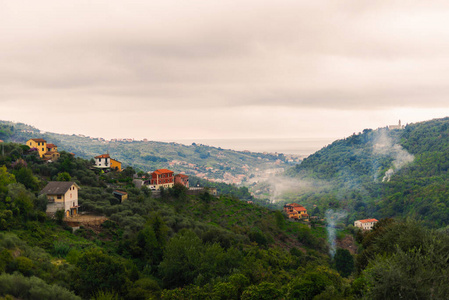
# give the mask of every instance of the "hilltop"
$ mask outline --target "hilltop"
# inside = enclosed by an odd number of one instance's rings
[[[60,150],[74,153],[81,158],[90,159],[98,155],[108,153],[125,165],[145,171],[150,171],[161,168],[169,168],[177,172],[182,172],[212,181],[236,184],[244,183],[250,178],[257,176],[262,176],[267,172],[281,172],[292,165],[292,158],[276,153],[257,153],[246,151],[235,151],[194,143],[189,146],[173,142],[169,143],[143,140],[139,141],[130,139],[114,140],[107,141],[101,138],[95,138],[78,135],[69,135],[46,132],[42,132],[36,128],[25,124],[0,121],[0,139],[13,142],[22,143],[31,138],[44,138],[50,142],[58,145]]]
[[[366,129],[362,132],[337,141],[308,157],[302,163],[287,171],[288,175],[299,181],[313,182],[314,190],[309,189],[297,194],[286,195],[287,201],[292,197],[297,197],[304,203],[311,205],[315,204],[323,210],[330,208],[341,208],[349,212],[348,223],[358,218],[371,217],[381,218],[386,217],[412,217],[424,221],[427,225],[439,227],[449,225],[449,151],[449,118],[445,118],[406,125],[404,129],[396,129],[380,128],[376,130]]]

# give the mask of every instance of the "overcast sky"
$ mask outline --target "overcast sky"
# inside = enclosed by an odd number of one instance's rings
[[[320,1],[206,0],[185,1],[45,0],[0,0],[0,119],[27,123],[47,131],[110,138],[146,138],[154,140],[225,138],[308,138],[312,137],[341,138],[364,129],[396,124],[400,118],[405,124],[449,115],[449,1],[339,0]]]

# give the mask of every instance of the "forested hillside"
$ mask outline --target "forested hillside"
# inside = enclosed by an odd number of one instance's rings
[[[383,128],[375,130],[365,129],[363,132],[335,142],[312,155],[287,173],[299,180],[315,180],[317,188],[313,191],[308,191],[296,196],[309,205],[316,204],[324,208],[331,207],[345,208],[349,212],[348,223],[358,218],[371,217],[381,218],[386,217],[411,217],[424,221],[428,226],[440,227],[449,225],[449,174],[449,118],[445,118],[408,125],[402,130],[390,130]]]
[[[211,179],[226,180],[226,182],[240,182],[266,169],[291,167],[284,155],[265,154],[230,150],[198,144],[187,145],[153,141],[106,141],[100,138],[93,138],[76,135],[67,135],[48,132],[42,133],[36,128],[25,124],[0,121],[0,139],[24,144],[29,138],[44,138],[50,143],[56,144],[60,150],[74,153],[78,156],[89,160],[98,155],[108,153],[114,158],[120,161],[125,165],[145,171],[152,171],[159,168],[168,168],[177,172],[185,172],[190,175],[194,175]]]
[[[216,198],[206,193],[198,196],[188,196],[183,185],[163,191],[161,198],[153,198],[148,188],[137,189],[130,183],[135,170],[128,168],[121,172],[97,173],[91,170],[89,161],[62,151],[58,162],[46,163],[25,145],[1,142],[0,168],[0,297],[9,295],[22,299],[188,299],[294,299],[299,294],[305,299],[310,299],[332,287],[331,295],[343,295],[350,286],[350,281],[341,276],[329,260],[324,228],[309,229],[307,225],[287,221],[281,212],[267,209],[227,195]],[[54,220],[46,216],[47,197],[38,193],[50,180],[74,181],[80,186],[79,199],[81,212],[109,219],[97,228],[82,227],[73,233],[71,228],[66,225],[63,214],[57,214]],[[121,203],[112,195],[113,188],[128,192],[129,199]]]
[[[46,163],[25,145],[0,142],[0,299],[399,299],[445,299],[448,287],[444,280],[449,272],[447,254],[449,243],[447,230],[429,230],[417,221],[381,220],[371,232],[363,232],[353,227],[340,224],[326,228],[340,231],[336,234],[337,246],[354,239],[358,242],[345,248],[330,252],[326,229],[321,222],[314,222],[309,225],[287,219],[281,212],[251,204],[229,195],[222,195],[217,198],[205,193],[198,196],[187,195],[185,188],[178,185],[162,192],[161,198],[154,198],[148,188],[136,189],[131,183],[135,171],[130,166],[121,172],[98,173],[91,169],[91,162],[62,151],[58,162]],[[79,199],[81,212],[95,218],[107,218],[105,222],[94,227],[86,225],[75,231],[67,225],[71,218],[57,212],[54,220],[46,215],[47,197],[38,193],[51,180],[74,181],[80,186]],[[373,179],[373,186],[383,185],[394,190],[397,178],[415,170],[423,173],[413,164],[400,166],[396,163],[395,172],[389,182],[382,183],[381,174]],[[362,192],[354,190],[354,184],[348,184],[346,194],[354,198],[357,203],[365,203],[363,197],[370,194],[369,185],[360,180],[367,188]],[[128,193],[129,198],[121,203],[111,194],[115,188]],[[336,207],[342,204],[331,199],[329,205]],[[318,172],[314,176],[323,178],[332,176]],[[387,193],[387,188],[377,188],[381,193]],[[390,166],[386,164],[378,170],[385,170]],[[444,170],[438,170],[438,176],[443,176]],[[338,183],[345,187],[345,180]]]

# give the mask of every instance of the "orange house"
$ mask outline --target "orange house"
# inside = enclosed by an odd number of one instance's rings
[[[288,204],[284,205],[284,212],[286,212],[289,217],[289,218],[298,219],[308,220],[309,219],[309,215],[307,213],[307,209],[301,205],[300,205],[296,203],[290,203],[292,204]]]
[[[151,173],[150,186],[151,189],[159,190],[161,187],[166,188],[172,188],[174,185],[174,172],[170,170],[166,169],[159,169]]]

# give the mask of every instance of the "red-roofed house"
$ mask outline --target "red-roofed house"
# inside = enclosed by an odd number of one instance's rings
[[[187,188],[189,188],[189,176],[188,176],[184,174],[178,174],[174,176],[174,183],[176,184],[178,183],[183,185]]]
[[[170,188],[174,186],[174,172],[170,170],[166,169],[159,169],[151,173],[150,186],[151,189],[159,190],[161,187],[166,188]]]
[[[47,151],[56,151],[57,153],[57,149],[58,150],[56,145],[52,144],[46,144]]]
[[[307,213],[307,209],[301,205],[300,205],[296,203],[290,203],[292,204],[288,204],[284,205],[284,212],[286,212],[288,214],[289,218],[297,219],[302,218],[300,219],[308,220],[309,219],[309,215]]]
[[[100,168],[104,169],[106,168],[110,168],[111,165],[110,158],[109,154],[104,154],[102,155],[97,156],[93,159],[95,159],[95,166],[96,168]]]
[[[110,169],[115,170],[121,172],[121,162],[118,161],[112,158],[111,158],[109,154],[104,154],[95,157],[95,166],[96,168],[105,169]]]
[[[379,221],[376,219],[371,218],[373,219],[368,219],[358,220],[354,222],[354,226],[357,227],[361,228],[364,230],[372,230],[373,226]]]
[[[46,147],[47,143],[46,140],[42,139],[29,139],[25,144],[31,148],[36,148],[38,151],[40,157],[42,158],[45,153],[47,152],[47,148]]]

